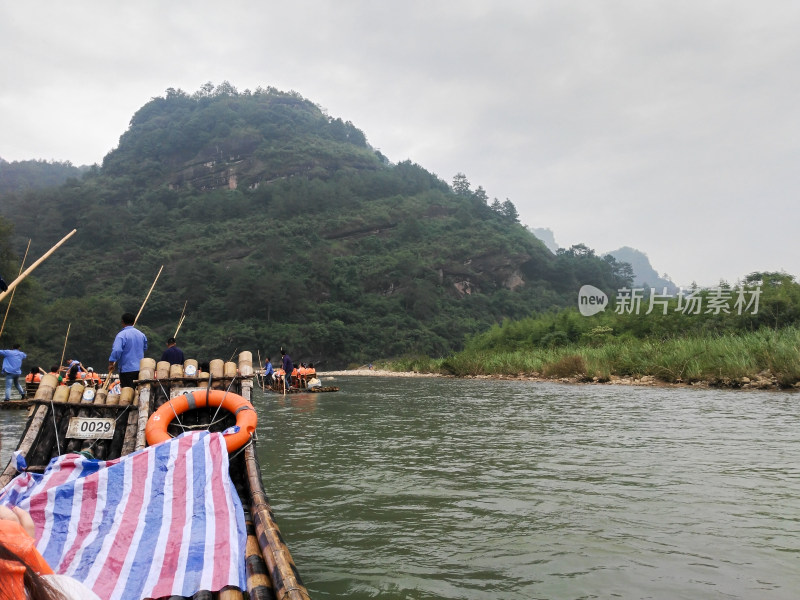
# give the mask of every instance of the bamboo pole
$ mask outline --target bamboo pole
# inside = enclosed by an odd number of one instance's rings
[[[4,292],[0,293],[0,302],[23,280],[57,249],[73,235],[78,231],[74,229],[63,238],[29,267],[19,276],[14,281],[9,284],[8,289]]]
[[[2,335],[10,310],[13,301],[15,290],[13,290],[6,309],[2,324],[0,327],[0,337]],[[22,260],[18,274],[18,278],[21,275],[25,264],[30,247],[31,243],[31,239],[29,239],[25,253]]]
[[[185,313],[186,307],[188,303],[188,300],[186,300],[183,307],[181,315],[179,319],[179,322],[174,335],[172,337],[177,338],[178,331],[179,331],[185,317]]]
[[[258,355],[259,365],[260,371],[258,377],[259,385],[262,391],[264,391],[264,385],[262,376],[263,374],[263,364],[262,359],[260,353],[260,349],[258,349]]]
[[[68,324],[68,328],[65,337],[64,345],[62,350],[62,354],[60,359],[59,368],[59,373],[63,364],[68,338],[71,326],[71,322],[69,323]]]
[[[185,316],[182,316],[177,327],[174,335],[172,336],[177,339],[177,335],[180,329],[185,318]]]
[[[152,292],[161,273],[163,269],[163,265],[162,265],[145,299],[138,312],[134,321],[134,326],[138,320],[138,319],[142,312]]]

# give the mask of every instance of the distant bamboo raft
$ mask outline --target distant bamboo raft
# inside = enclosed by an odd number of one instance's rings
[[[136,388],[123,388],[119,394],[111,394],[105,389],[80,381],[60,386],[56,375],[43,375],[33,399],[25,402],[29,408],[29,418],[17,449],[25,456],[30,472],[42,472],[53,457],[70,452],[85,452],[98,459],[111,460],[143,448],[147,445],[144,431],[149,416],[172,397],[196,389],[215,389],[228,390],[250,401],[254,375],[251,352],[241,352],[236,363],[219,359],[210,361],[207,371],[198,370],[198,361],[191,359],[178,366],[147,359],[142,359]],[[309,596],[278,527],[263,487],[254,439],[242,449],[229,456],[230,474],[241,500],[248,526],[246,557],[247,589],[227,588],[214,593],[202,591],[192,597],[196,600],[242,600],[246,594],[252,599],[309,600]],[[180,420],[183,428],[221,431],[235,423],[236,416],[223,410],[219,415],[214,408],[202,408],[183,413]],[[113,434],[107,438],[84,439],[70,435],[70,421],[75,418],[114,420]],[[17,473],[14,462],[10,460],[0,477],[0,487],[5,486]],[[173,436],[182,433],[181,427],[173,423],[168,430]]]

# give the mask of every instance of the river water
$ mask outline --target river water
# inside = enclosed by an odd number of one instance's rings
[[[340,392],[283,396],[253,392],[259,415],[259,451],[264,480],[276,517],[312,598],[461,599],[576,599],[581,598],[792,599],[800,597],[800,397],[794,393],[673,389],[419,378],[337,377]],[[20,435],[23,415],[0,410],[3,464]]]

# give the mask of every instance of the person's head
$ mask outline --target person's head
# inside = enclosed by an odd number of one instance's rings
[[[32,369],[31,367],[30,374],[33,375],[34,375],[38,373],[38,367],[33,367]]]
[[[79,368],[77,364],[74,364],[69,370],[68,374],[68,378],[72,380],[77,378],[77,376]]]
[[[94,369],[92,367],[88,367],[87,370],[89,372],[94,372]]]
[[[167,347],[176,345],[176,340],[174,337],[170,337],[167,341]]]
[[[60,370],[60,366],[58,365],[54,365],[50,367],[50,373],[58,373]]]
[[[123,314],[121,318],[122,324],[126,326],[133,325],[135,321],[135,316],[131,313],[127,312]]]
[[[17,350],[21,347],[19,343],[16,343],[12,345],[12,349]]]

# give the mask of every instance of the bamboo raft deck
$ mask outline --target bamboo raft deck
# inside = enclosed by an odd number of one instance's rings
[[[314,393],[337,392],[340,388],[336,386],[331,386],[307,387],[308,379],[306,376],[293,377],[293,387],[284,390],[282,378],[277,380],[263,377],[263,370],[255,372],[258,377],[258,381],[264,391],[270,391],[281,394],[285,393],[289,394]]]
[[[84,396],[87,387],[81,381],[70,386],[59,386],[54,375],[44,376],[30,405],[28,421],[17,448],[26,457],[29,472],[43,472],[52,457],[71,452],[89,452],[96,459],[111,460],[146,448],[145,426],[150,415],[170,398],[193,390],[218,389],[231,391],[250,402],[254,378],[251,353],[242,352],[237,363],[214,360],[209,363],[209,373],[199,372],[193,377],[185,376],[183,366],[143,359],[136,388],[123,388],[121,394],[109,394],[101,388],[87,401]],[[197,600],[268,600],[310,600],[278,527],[262,483],[254,436],[248,444],[229,456],[231,477],[244,509],[247,529],[246,558],[247,590],[227,587],[218,592],[201,591],[191,597]],[[116,421],[112,439],[79,439],[67,437],[71,417],[110,417]],[[183,427],[221,431],[235,424],[235,416],[223,410],[216,416],[217,420],[211,424],[215,408],[195,409],[180,416]],[[12,458],[0,476],[0,489],[18,474]],[[181,434],[180,428],[173,422],[168,431],[173,435]],[[197,361],[190,360],[185,363],[197,365]]]

